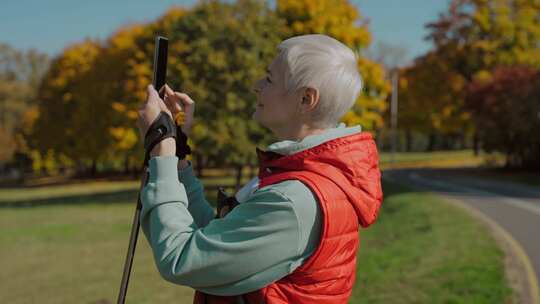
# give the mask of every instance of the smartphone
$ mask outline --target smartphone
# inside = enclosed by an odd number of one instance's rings
[[[153,66],[153,84],[154,88],[158,91],[165,85],[166,79],[167,62],[168,48],[168,38],[161,36],[156,36],[155,41],[155,46]],[[160,97],[163,98],[164,92],[160,93]]]

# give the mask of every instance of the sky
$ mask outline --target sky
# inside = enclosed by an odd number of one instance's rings
[[[61,0],[0,0],[0,41],[22,50],[33,48],[53,56],[59,53],[69,44],[79,42],[88,37],[104,39],[124,24],[135,22],[149,22],[160,16],[172,5],[181,5],[189,7],[194,4],[196,0],[95,0],[91,1]],[[424,27],[425,23],[436,20],[438,14],[447,8],[448,0],[348,0],[358,8],[362,15],[370,20],[369,27],[373,37],[374,45],[380,42],[398,46],[407,50],[407,61],[424,53],[431,48],[431,44],[423,39],[427,33]]]

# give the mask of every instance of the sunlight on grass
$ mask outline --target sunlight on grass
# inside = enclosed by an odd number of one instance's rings
[[[461,211],[439,201],[435,197],[385,183],[385,201],[378,221],[369,229],[360,231],[361,246],[358,256],[358,273],[351,303],[503,303],[509,292],[505,284],[502,265],[502,254],[483,227]],[[3,303],[95,303],[106,300],[113,304],[118,292],[135,204],[135,200],[121,200],[105,203],[81,200],[81,204],[64,204],[26,208],[2,208],[0,214],[0,258],[3,262],[0,291]],[[146,240],[141,233],[137,248],[128,294],[127,303],[153,303],[157,302],[192,303],[193,289],[168,283],[159,276]]]
[[[481,153],[477,156],[475,156],[472,150],[462,150],[458,151],[446,151],[424,152],[399,152],[394,155],[394,162],[392,162],[392,153],[386,152],[380,154],[380,165],[382,169],[401,168],[423,168],[427,167],[436,168],[461,167],[476,167],[487,166],[489,167],[500,166],[504,164],[504,158],[501,154],[495,153],[493,154]]]

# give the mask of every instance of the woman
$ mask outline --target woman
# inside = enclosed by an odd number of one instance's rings
[[[176,158],[174,138],[165,139],[152,150],[149,166],[149,180],[141,194],[143,207],[140,220],[143,231],[152,249],[160,273],[167,281],[196,288],[194,303],[346,303],[354,286],[359,225],[366,227],[375,221],[382,199],[377,149],[370,134],[361,132],[361,126],[346,127],[339,121],[355,102],[362,87],[355,54],[347,47],[329,36],[316,34],[293,37],[282,42],[278,47],[278,54],[268,67],[266,76],[254,85],[258,103],[252,118],[273,132],[277,140],[264,151],[257,149],[259,160],[259,174],[235,194],[235,198],[240,203],[223,218],[215,219],[214,211],[205,199],[201,182],[194,176],[190,162]],[[150,85],[149,98],[139,111],[139,127],[142,135],[161,110],[173,114],[185,106],[186,122],[182,130],[188,134],[193,121],[194,103],[187,95],[166,88],[164,102]]]

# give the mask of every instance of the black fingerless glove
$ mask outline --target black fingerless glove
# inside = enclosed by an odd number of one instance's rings
[[[150,154],[153,148],[160,142],[165,139],[171,137],[176,139],[178,135],[177,132],[178,128],[176,126],[174,122],[169,115],[165,111],[161,111],[157,118],[151,123],[145,135],[144,142],[144,147],[146,151],[145,155],[144,166],[148,165]]]
[[[186,155],[191,154],[191,149],[189,145],[187,143],[187,138],[186,134],[182,131],[181,126],[176,125],[176,130],[177,135],[176,140],[176,155],[180,161],[186,157]]]

